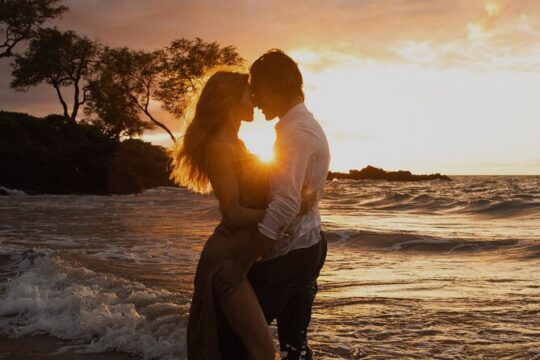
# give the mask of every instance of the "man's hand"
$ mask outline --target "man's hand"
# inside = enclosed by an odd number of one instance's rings
[[[216,269],[215,280],[215,286],[217,293],[221,295],[225,295],[229,293],[239,284],[246,279],[249,268],[245,266],[240,263],[239,259],[234,258],[225,261],[219,265]]]
[[[306,187],[305,186],[302,190],[301,206],[300,210],[299,215],[304,215],[308,213],[315,205],[317,202],[317,193],[308,191]]]

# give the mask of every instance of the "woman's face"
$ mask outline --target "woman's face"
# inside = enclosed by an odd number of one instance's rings
[[[254,120],[254,105],[252,101],[251,94],[251,89],[247,86],[246,86],[243,93],[239,104],[235,110],[235,115],[234,113],[235,118],[242,121],[251,122]]]

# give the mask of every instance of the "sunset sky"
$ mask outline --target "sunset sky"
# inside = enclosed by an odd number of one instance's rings
[[[276,1],[84,0],[63,2],[71,9],[62,18],[51,22],[63,30],[71,29],[114,46],[127,46],[148,50],[166,46],[172,39],[198,37],[225,45],[235,45],[248,65],[269,48],[280,48],[297,60],[304,75],[306,104],[327,131],[332,153],[331,170],[358,169],[370,164],[390,170],[407,169],[417,173],[476,174],[540,174],[540,0],[438,0]],[[3,59],[0,63],[0,109],[44,115],[62,110],[53,89],[43,86],[21,94],[9,89],[9,63]],[[243,129],[241,134],[252,148],[271,145],[274,122],[266,123],[259,114],[255,123]],[[167,145],[167,135],[157,132],[145,135],[145,139]],[[159,113],[176,133],[181,130],[181,122]]]

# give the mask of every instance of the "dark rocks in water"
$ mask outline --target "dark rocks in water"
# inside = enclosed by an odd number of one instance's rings
[[[421,175],[414,175],[409,171],[386,171],[382,169],[371,166],[367,166],[361,170],[350,170],[349,173],[332,172],[330,171],[327,178],[328,180],[339,179],[366,180],[377,180],[400,181],[414,181],[439,180],[452,181],[448,176],[439,174]]]
[[[94,194],[103,195],[137,193],[145,189],[160,186],[174,186],[169,179],[169,158],[164,148],[139,140],[131,139],[120,142],[103,136],[93,127],[87,124],[75,124],[64,121],[62,116],[55,115],[44,118],[38,118],[25,114],[0,111],[0,187],[19,189],[29,194],[47,193],[52,194]]]

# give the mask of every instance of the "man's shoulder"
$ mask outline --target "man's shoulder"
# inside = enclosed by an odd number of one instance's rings
[[[290,127],[287,131],[292,133],[301,134],[308,134],[312,136],[319,134],[324,132],[320,124],[315,117],[311,113],[307,112],[307,113],[299,115],[297,121],[293,122]]]
[[[286,122],[284,128],[292,130],[295,129],[308,129],[315,126],[319,126],[319,123],[313,114],[305,107],[304,107],[296,111],[295,111],[290,120]]]
[[[286,141],[286,139],[296,140],[305,139],[305,140],[312,139],[320,139],[325,137],[324,131],[318,120],[315,117],[305,106],[303,106],[296,111],[295,111],[292,117],[284,124],[282,126],[276,127],[278,140]]]

